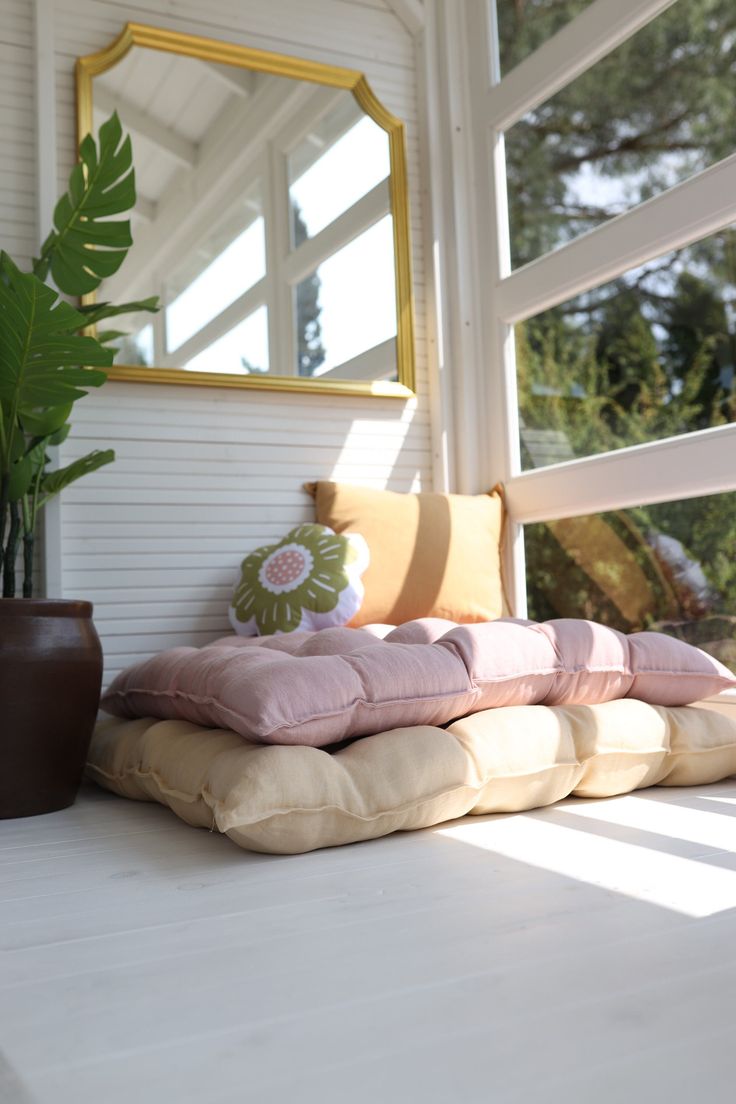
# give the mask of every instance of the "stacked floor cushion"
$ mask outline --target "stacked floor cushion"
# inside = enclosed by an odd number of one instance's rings
[[[256,745],[231,730],[202,727],[187,720],[130,719],[114,718],[100,722],[93,738],[87,767],[91,778],[121,796],[164,803],[189,824],[226,833],[239,846],[259,852],[295,853],[374,838],[396,831],[422,828],[465,815],[520,811],[550,804],[572,794],[584,797],[606,797],[657,784],[680,786],[714,782],[736,773],[736,719],[703,707],[651,705],[631,698],[590,705],[544,706],[510,706],[478,711],[443,728],[418,724],[372,735],[331,751],[309,746]]]
[[[449,724],[463,716],[495,707],[526,705],[590,705],[628,697],[657,705],[682,706],[736,686],[735,676],[714,658],[680,640],[647,631],[627,636],[608,627],[583,620],[564,619],[542,623],[509,619],[463,626],[440,619],[420,619],[398,627],[374,626],[372,631],[341,628],[263,638],[228,637],[202,648],[175,648],[128,668],[117,677],[101,701],[105,710],[118,716],[187,720],[200,725],[227,728],[262,743],[326,746],[348,739],[406,726]]]

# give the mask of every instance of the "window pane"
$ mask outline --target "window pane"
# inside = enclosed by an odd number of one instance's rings
[[[736,665],[736,561],[736,492],[526,526],[525,537],[530,618],[538,620],[560,617],[581,617],[610,625],[625,632],[655,628],[703,648],[730,666]]]
[[[397,336],[392,217],[387,216],[320,265],[316,272],[298,285],[296,292],[298,349],[297,356],[297,374],[307,376],[321,376],[366,351]],[[395,348],[391,347],[389,360],[377,366],[372,379],[396,379]]]
[[[263,306],[257,310],[183,366],[188,370],[196,371],[241,374],[262,374],[269,371],[268,337],[268,325],[267,308]]]
[[[590,4],[591,0],[496,0],[501,68],[503,75],[535,50]]]
[[[205,239],[187,254],[186,263],[174,271],[166,283],[165,295],[167,303],[165,314],[168,352],[174,351],[265,275],[265,239],[259,187],[253,187]]]
[[[736,8],[732,0],[680,0],[612,53],[510,129],[506,138],[513,265],[522,265],[734,152],[736,145],[736,113],[733,109],[733,74],[736,63]]]
[[[312,237],[354,204],[390,174],[388,135],[371,118],[364,116],[351,96],[347,97],[317,125],[288,157],[289,191],[292,209],[292,235],[295,248],[307,237]]]
[[[674,252],[593,291],[547,311],[515,327],[522,459],[526,469],[732,422],[736,416],[734,369],[736,362],[736,232],[732,228],[685,249]]]

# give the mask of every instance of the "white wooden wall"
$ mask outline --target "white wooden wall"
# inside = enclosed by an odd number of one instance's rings
[[[345,398],[112,382],[76,406],[72,435],[63,450],[62,463],[95,447],[114,447],[118,461],[68,490],[62,498],[58,530],[50,526],[46,556],[62,555],[57,596],[91,598],[106,657],[106,679],[131,661],[168,646],[204,643],[228,631],[225,610],[242,555],[312,516],[311,502],[300,487],[305,480],[331,478],[405,491],[440,484],[441,465],[433,450],[430,416],[421,213],[422,207],[415,42],[384,0],[186,0],[56,0],[51,5],[54,24],[57,158],[60,186],[66,179],[75,151],[73,60],[110,42],[126,20],[137,20],[363,70],[380,99],[406,122],[411,195],[417,334],[417,398],[411,401]],[[2,0],[0,85],[3,108],[4,165],[0,166],[0,229],[4,246],[25,257],[36,248],[32,62],[33,0]]]
[[[0,17],[0,164],[0,246],[19,263],[26,264],[36,248],[36,186],[33,27],[33,5],[27,0],[3,0]]]

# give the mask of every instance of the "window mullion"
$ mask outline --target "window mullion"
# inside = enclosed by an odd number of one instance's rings
[[[497,129],[505,130],[568,84],[629,38],[677,0],[596,0],[590,6],[519,64],[500,82],[487,91],[485,106],[486,120]]]
[[[266,279],[261,279],[203,326],[184,343],[167,355],[165,363],[183,366],[228,333],[265,303]]]
[[[308,276],[323,262],[374,225],[390,212],[388,180],[383,180],[355,203],[315,235],[306,239],[288,255],[284,267],[284,277],[290,284],[295,285]]]
[[[487,194],[490,202],[479,204],[475,210],[476,231],[481,243],[478,258],[479,285],[482,290],[481,321],[483,336],[484,365],[477,386],[484,413],[485,434],[479,435],[485,454],[482,465],[491,482],[499,481],[505,484],[521,470],[515,348],[513,330],[500,316],[493,299],[494,290],[511,271],[510,241],[504,134],[487,126],[482,113],[485,88],[499,76],[496,27],[493,0],[467,7],[470,96],[473,131],[482,140],[472,144],[476,157],[475,174],[481,194]],[[523,536],[520,526],[511,518],[503,552],[510,612],[524,617],[526,608],[526,587]]]
[[[736,221],[736,153],[647,201],[515,271],[506,277],[496,290],[495,302],[499,315],[508,321],[521,321],[607,282],[638,266],[674,250],[696,242]]]
[[[269,357],[272,372],[279,375],[296,375],[295,325],[292,301],[292,290],[286,280],[285,265],[290,249],[290,207],[285,155],[275,143],[269,143],[265,174],[264,207],[266,250],[266,294],[268,309]]]
[[[736,424],[729,424],[563,463],[522,473],[509,480],[506,487],[510,516],[519,525],[598,513],[605,511],[722,493],[736,490],[736,468],[732,462],[736,444]]]

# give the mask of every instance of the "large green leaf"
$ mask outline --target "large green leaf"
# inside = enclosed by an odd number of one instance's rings
[[[50,446],[59,446],[66,440],[71,430],[71,424],[67,423],[63,425],[46,439]]]
[[[139,311],[154,313],[160,309],[159,296],[154,296],[143,300],[117,305],[105,302],[103,303],[86,305],[79,308],[85,319],[85,326],[90,326],[102,320],[128,313],[135,313]]]
[[[98,331],[96,337],[99,342],[104,345],[108,345],[117,340],[128,336],[127,331]],[[116,347],[115,354],[118,351]]]
[[[43,438],[33,444],[25,454],[13,464],[10,470],[8,488],[8,497],[11,502],[19,500],[26,494],[38,472],[39,467],[44,465],[46,461],[46,453],[47,439]]]
[[[41,257],[33,270],[43,278],[49,267],[59,290],[70,295],[82,295],[95,290],[103,279],[117,272],[132,243],[129,220],[110,220],[112,216],[131,210],[135,204],[136,196],[130,136],[124,138],[119,118],[115,112],[99,130],[99,155],[93,136],[87,135],[80,145],[80,160],[70,175],[68,192],[57,203],[54,213],[54,229],[44,244]]]
[[[30,457],[24,456],[13,464],[9,471],[7,487],[8,502],[15,502],[22,498],[28,489],[30,485],[33,475],[33,467]]]
[[[3,251],[0,255],[0,404],[11,418],[18,415],[37,416],[39,407],[58,407],[72,402],[86,394],[89,388],[105,383],[106,373],[94,369],[112,365],[113,351],[100,346],[93,338],[80,336],[77,331],[85,324],[82,316],[33,275],[21,273],[9,257]]]
[[[45,473],[41,481],[41,491],[44,501],[56,495],[66,487],[78,479],[113,461],[115,457],[114,450],[96,450],[74,461],[64,468]]]
[[[24,431],[34,437],[46,437],[53,434],[64,426],[71,413],[73,403],[68,403],[60,406],[30,411],[26,410],[21,414],[21,424]]]

